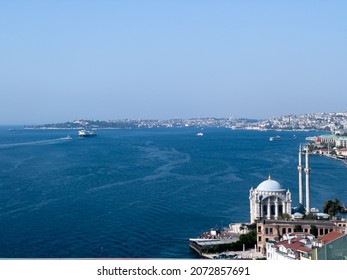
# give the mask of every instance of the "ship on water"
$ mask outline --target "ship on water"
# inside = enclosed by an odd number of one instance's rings
[[[98,135],[94,132],[96,131],[83,129],[79,131],[78,134],[79,137],[88,137],[94,136]]]
[[[269,141],[277,141],[281,140],[281,138],[278,134],[277,136],[269,137]]]

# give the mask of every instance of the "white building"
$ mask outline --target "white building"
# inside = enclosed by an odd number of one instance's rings
[[[273,181],[270,175],[268,179],[259,184],[255,189],[251,188],[249,197],[250,201],[250,221],[252,224],[255,220],[266,219],[273,219],[277,220],[280,214],[287,214],[291,215],[291,209],[292,203],[291,194],[289,190],[286,191],[278,182],[274,180]]]
[[[229,224],[229,232],[237,234],[245,234],[249,232],[248,226],[246,224],[240,223],[236,223],[234,224]]]
[[[266,254],[267,260],[310,260],[311,258],[312,245],[315,240],[314,235],[310,234],[300,233],[296,233],[285,236],[281,242],[271,241],[266,242]]]
[[[347,137],[345,136],[339,136],[341,137],[337,137],[336,142],[336,147],[341,148],[341,147],[343,148],[347,148]]]

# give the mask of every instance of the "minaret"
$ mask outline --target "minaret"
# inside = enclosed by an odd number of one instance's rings
[[[310,180],[309,175],[310,171],[309,164],[309,150],[307,145],[306,148],[306,155],[305,159],[306,163],[305,171],[306,175],[306,214],[309,214],[310,212]]]
[[[303,170],[302,161],[302,148],[300,144],[299,148],[298,163],[298,169],[299,187],[299,204],[301,208],[303,205],[303,181],[302,174]]]
[[[254,206],[253,189],[253,188],[252,186],[249,192],[250,194],[249,198],[250,202],[250,223],[254,223],[255,219],[255,217],[253,217],[257,215],[254,215],[255,211]],[[256,205],[255,206],[256,208]]]

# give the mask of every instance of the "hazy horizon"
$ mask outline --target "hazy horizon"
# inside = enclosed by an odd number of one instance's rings
[[[215,117],[227,117],[262,119],[291,114],[346,111],[345,104],[341,100],[346,93],[347,59],[347,20],[345,16],[347,2],[343,1],[228,1],[224,0],[208,1],[189,0],[185,1],[124,1],[27,1],[16,0],[0,2],[0,85],[1,97],[0,124],[11,125],[52,123],[83,119],[107,120],[116,119],[161,119]]]

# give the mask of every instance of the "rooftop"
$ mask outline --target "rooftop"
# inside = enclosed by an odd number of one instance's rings
[[[318,242],[325,244],[327,244],[344,235],[345,234],[335,231],[333,231],[329,233],[319,238],[318,237]]]

